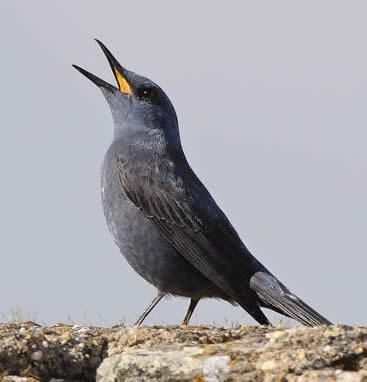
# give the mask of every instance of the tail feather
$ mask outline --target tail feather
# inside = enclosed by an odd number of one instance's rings
[[[272,275],[264,272],[257,272],[251,279],[250,286],[256,293],[262,306],[269,308],[298,321],[306,326],[331,325],[332,323],[325,318],[292,293]]]

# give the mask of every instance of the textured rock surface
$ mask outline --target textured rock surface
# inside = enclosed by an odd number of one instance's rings
[[[18,324],[0,324],[0,380],[5,382],[28,382],[56,380],[75,381],[91,381],[96,379],[100,382],[121,381],[185,381],[206,382],[229,381],[272,381],[276,382],[293,381],[301,382],[306,381],[367,381],[367,328],[354,328],[338,326],[311,328],[283,329],[256,327],[240,327],[232,329],[226,329],[211,327],[117,327],[105,329],[99,328],[61,325],[50,327],[41,327],[32,323]]]

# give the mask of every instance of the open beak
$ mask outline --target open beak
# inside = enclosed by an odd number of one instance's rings
[[[105,46],[102,42],[96,39],[96,41],[99,45],[103,51],[110,65],[115,77],[118,84],[119,90],[123,93],[127,95],[132,93],[131,88],[126,78],[127,70],[122,67],[112,54]],[[112,85],[103,80],[82,68],[76,65],[71,65],[90,80],[99,87],[102,87],[106,89],[112,91],[117,89]]]

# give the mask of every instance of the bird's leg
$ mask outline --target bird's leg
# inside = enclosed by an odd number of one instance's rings
[[[151,303],[144,311],[135,323],[134,325],[139,326],[141,325],[144,320],[152,310],[159,302],[165,295],[166,294],[158,290],[158,293]]]
[[[190,304],[187,312],[183,321],[183,325],[188,325],[189,323],[189,321],[199,301],[199,299],[197,300],[192,298],[190,302]]]

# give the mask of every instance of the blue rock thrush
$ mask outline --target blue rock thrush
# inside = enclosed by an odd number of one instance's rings
[[[157,296],[136,322],[139,326],[159,301],[167,294],[191,298],[191,302],[183,323],[187,325],[199,300],[203,298],[220,298],[241,306],[260,324],[271,325],[260,308],[265,307],[299,321],[306,326],[332,324],[291,292],[250,253],[229,221],[189,165],[182,149],[175,109],[164,91],[155,83],[122,67],[105,46],[97,40],[108,60],[118,84],[117,88],[79,67],[73,66],[100,88],[111,109],[114,123],[114,137],[103,162],[101,177],[102,199],[104,211],[108,226],[121,252],[133,269],[158,290]]]

